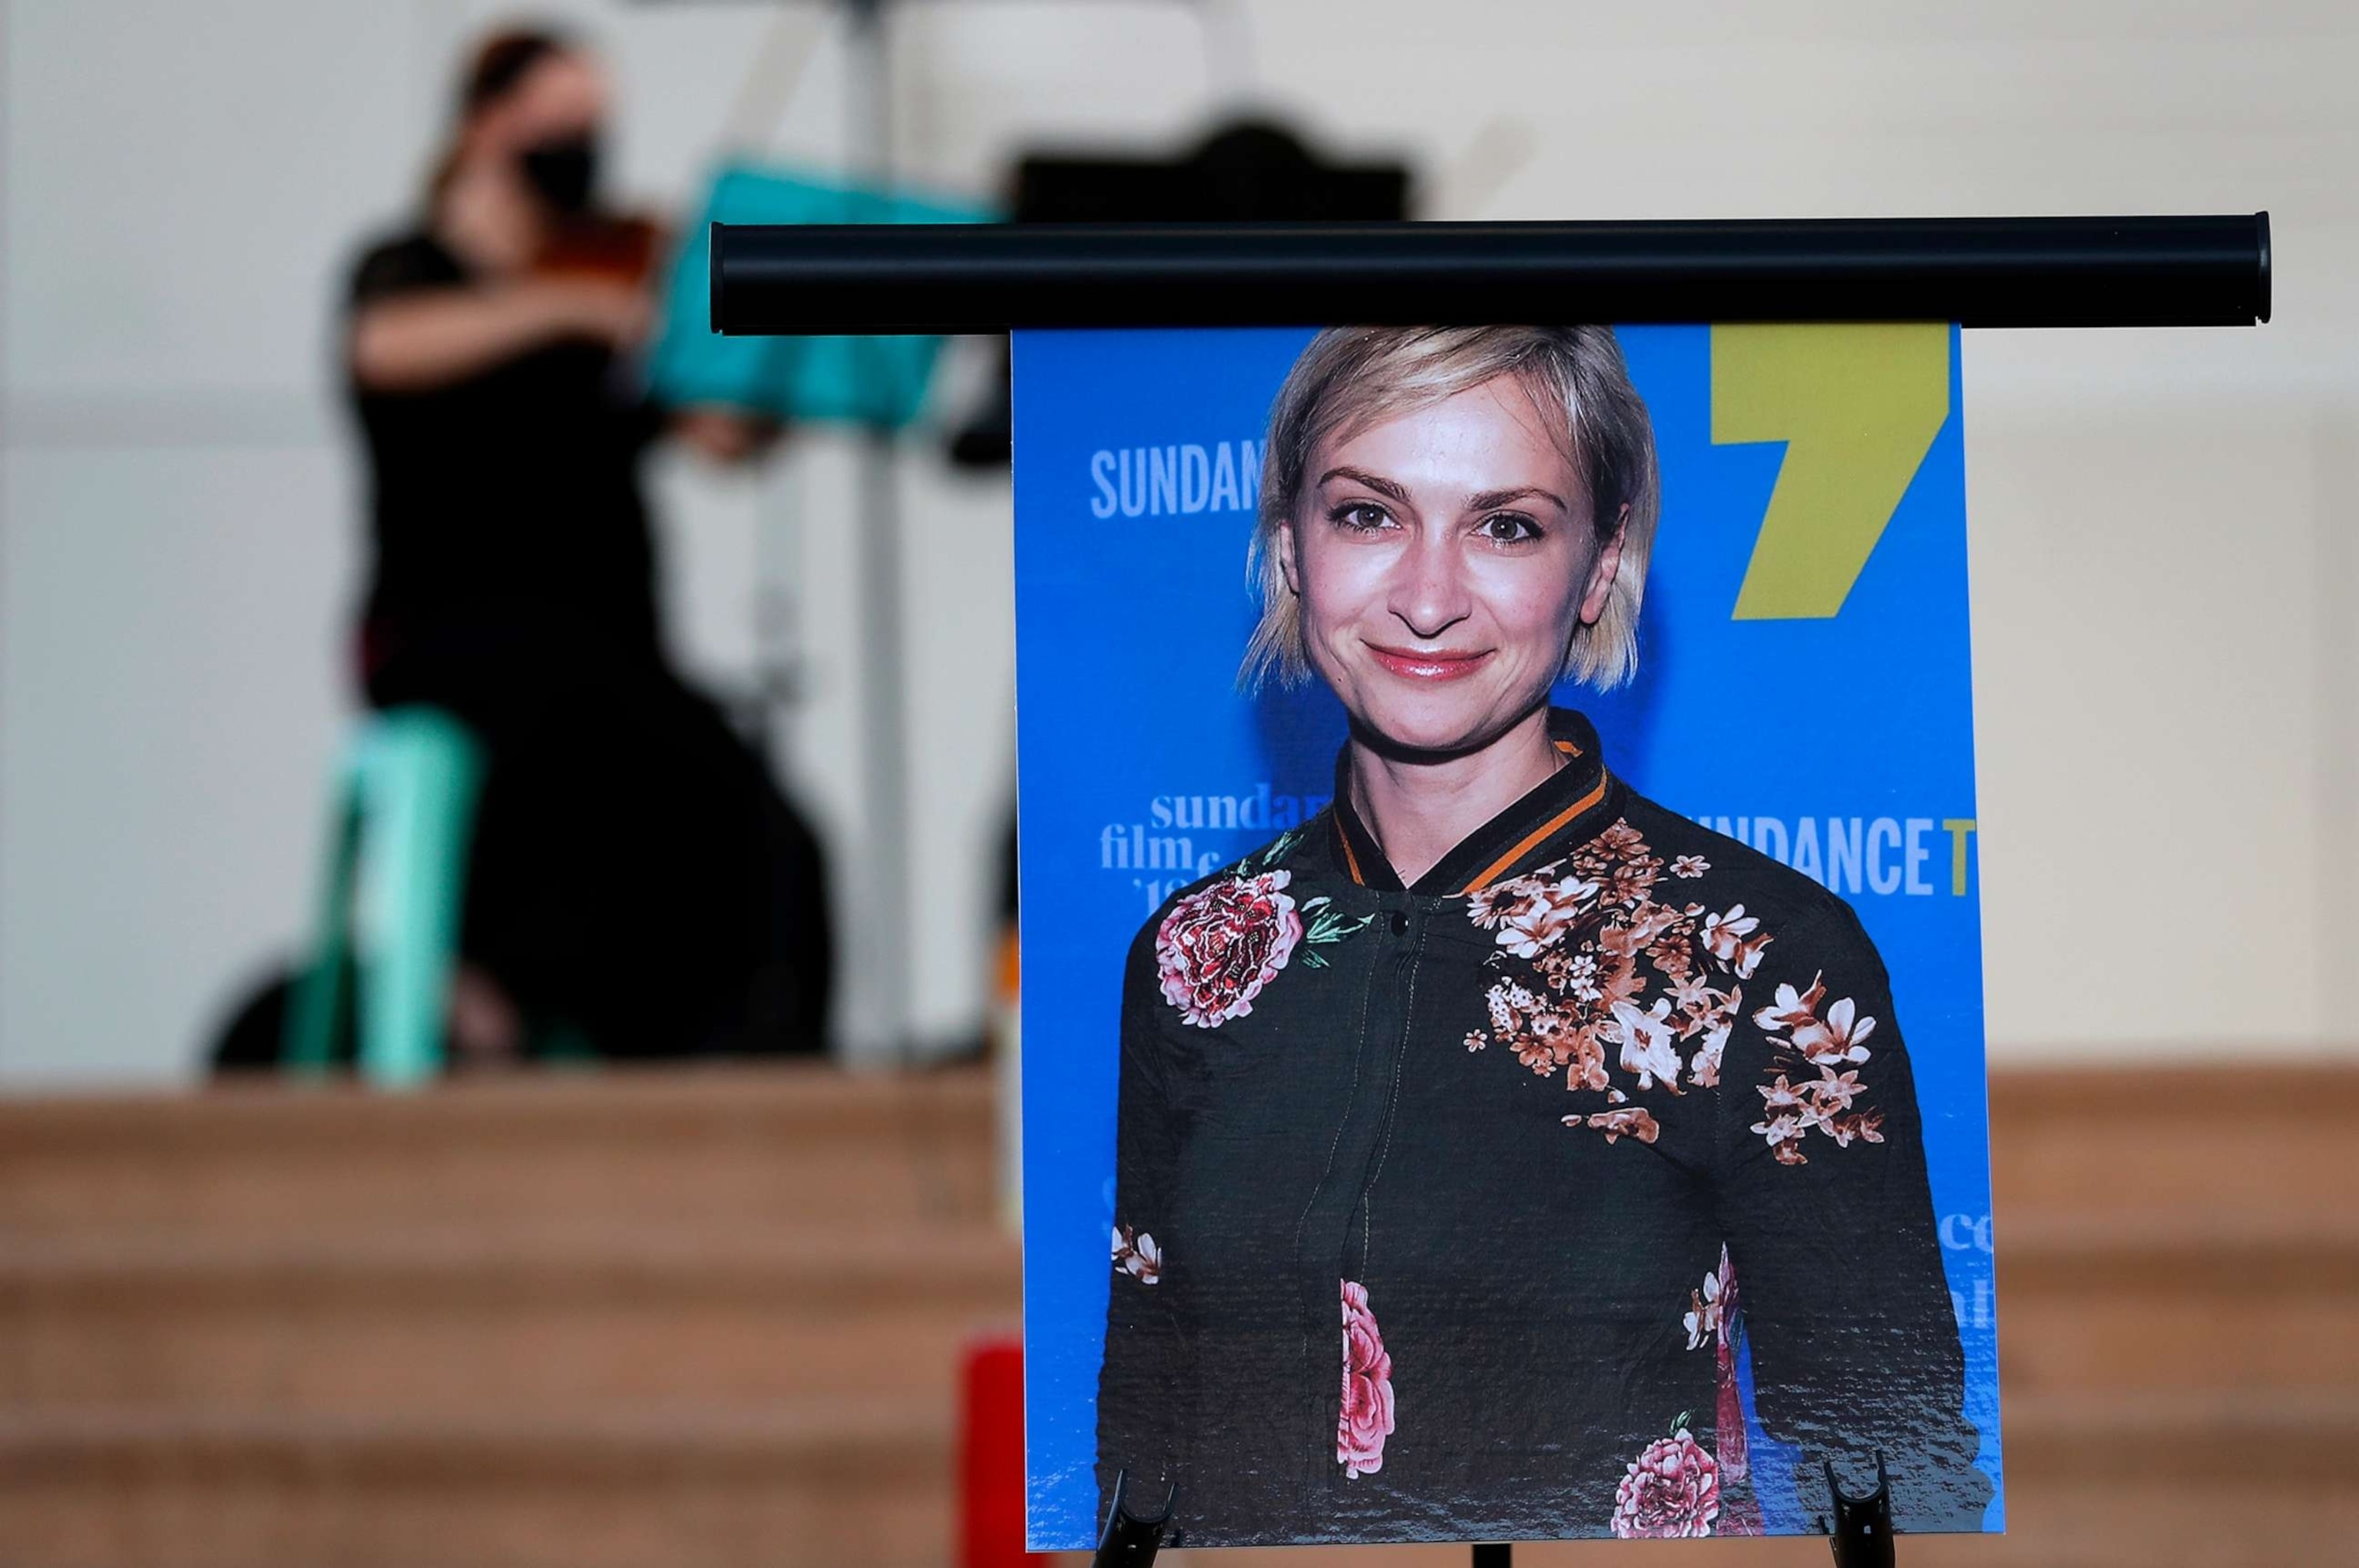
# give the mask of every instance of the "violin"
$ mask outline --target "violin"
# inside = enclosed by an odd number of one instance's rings
[[[634,215],[585,214],[564,218],[552,226],[531,268],[537,276],[645,286],[653,278],[668,255],[670,237],[665,226],[647,217]]]

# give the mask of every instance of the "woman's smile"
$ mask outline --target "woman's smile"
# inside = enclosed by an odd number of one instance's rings
[[[1445,682],[1456,681],[1474,673],[1492,657],[1492,650],[1444,650],[1430,652],[1368,643],[1364,645],[1379,666],[1395,675],[1418,682]]]

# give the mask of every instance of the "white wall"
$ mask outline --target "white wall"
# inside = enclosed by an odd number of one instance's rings
[[[1167,147],[1220,104],[1278,102],[1338,147],[1409,153],[1430,172],[1432,216],[1542,217],[2274,210],[2278,321],[2256,332],[1973,334],[1965,346],[1991,1019],[1995,1051],[2021,1059],[2141,1051],[2352,1048],[2336,990],[2341,889],[2359,872],[2359,549],[2358,125],[2344,94],[2359,66],[2359,16],[2321,0],[2259,10],[2097,0],[1905,8],[1887,4],[1577,5],[1523,0],[910,4],[893,23],[901,163],[949,189],[985,192],[1020,146],[1113,136]],[[0,1082],[178,1078],[251,968],[293,943],[304,920],[326,768],[344,710],[340,637],[357,564],[353,465],[329,376],[325,331],[350,245],[399,211],[427,154],[458,48],[501,8],[462,0],[0,0]],[[913,456],[904,475],[918,844],[927,886],[897,890],[913,920],[915,1022],[945,1034],[973,1018],[983,985],[982,921],[1012,771],[1006,493]],[[851,452],[821,437],[758,476],[660,471],[674,642],[701,678],[740,686],[754,668],[758,609],[788,604],[809,650],[808,697],[783,738],[780,759],[832,838],[849,896],[892,896],[861,883]],[[533,8],[582,19],[607,44],[624,90],[622,182],[645,197],[679,200],[713,148],[747,61],[765,48],[791,63],[771,145],[825,164],[841,147],[841,37],[816,6],[577,4]]]

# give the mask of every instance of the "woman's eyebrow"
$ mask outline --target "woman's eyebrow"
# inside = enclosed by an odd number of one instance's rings
[[[1359,484],[1405,506],[1410,504],[1410,497],[1406,486],[1362,470],[1347,466],[1340,466],[1328,471],[1320,477],[1319,485],[1322,486],[1340,477]]]
[[[1552,493],[1538,487],[1525,487],[1484,492],[1470,496],[1466,508],[1471,511],[1481,511],[1505,506],[1522,499],[1537,497],[1553,504],[1559,510],[1569,512],[1571,508],[1563,499]]]

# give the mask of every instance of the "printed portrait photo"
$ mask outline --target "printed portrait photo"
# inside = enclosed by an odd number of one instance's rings
[[[1902,1530],[2001,1528],[1956,335],[1939,325],[1882,328],[1408,327],[1022,334],[1016,353],[1028,1508],[1036,1548],[1090,1545],[1118,1477],[1187,1544],[1692,1537],[1811,1530],[1832,1473],[1854,1494],[1887,1474]]]

